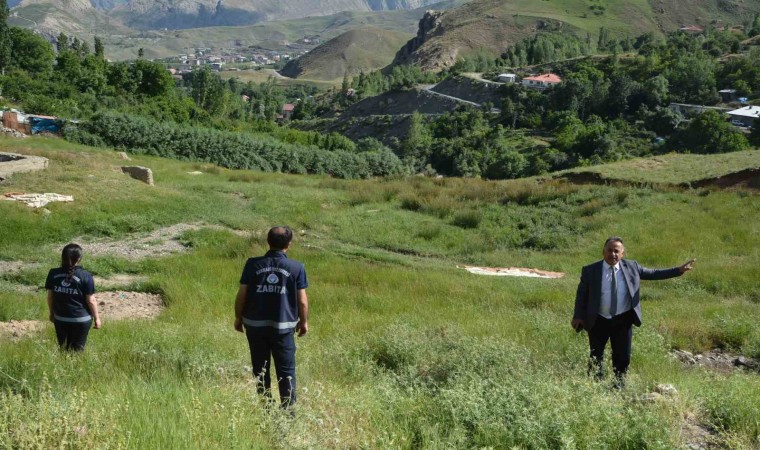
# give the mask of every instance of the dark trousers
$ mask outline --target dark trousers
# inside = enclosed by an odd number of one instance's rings
[[[603,355],[607,342],[610,341],[612,352],[612,363],[616,377],[621,378],[626,374],[631,359],[632,330],[635,313],[632,309],[609,320],[601,316],[597,317],[594,327],[588,331],[590,351],[589,374],[593,373],[600,380],[603,376]]]
[[[271,395],[270,359],[274,359],[275,368],[282,407],[288,407],[296,402],[296,388],[295,355],[296,349],[293,331],[283,334],[274,334],[258,331],[246,326],[246,334],[249,344],[253,371],[253,375],[256,381],[257,390],[260,394]]]
[[[83,351],[85,346],[88,335],[92,324],[92,320],[86,322],[72,323],[55,320],[54,323],[58,343],[61,349],[69,351]]]

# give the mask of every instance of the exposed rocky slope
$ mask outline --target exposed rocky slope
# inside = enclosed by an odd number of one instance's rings
[[[647,3],[612,0],[605,2],[601,11],[598,5],[585,0],[566,0],[562,2],[537,2],[529,0],[473,0],[459,7],[443,11],[428,11],[420,21],[417,34],[396,55],[393,64],[414,64],[430,70],[441,70],[451,66],[460,58],[477,49],[483,49],[496,56],[519,40],[543,30],[569,30],[584,34],[597,35],[600,27],[606,27],[621,36],[635,36],[647,31],[669,32],[683,25],[741,25],[760,11],[760,1],[726,0],[651,0]]]
[[[431,90],[438,93],[449,96],[458,98],[478,104],[484,104],[489,103],[499,108],[503,94],[502,89],[502,84],[498,83],[481,80],[477,80],[463,76],[450,77],[434,86]]]

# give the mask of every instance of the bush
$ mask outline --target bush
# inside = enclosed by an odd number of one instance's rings
[[[88,134],[77,132],[71,133],[71,140],[82,143],[89,142],[127,149],[133,152],[180,159],[208,162],[235,169],[250,169],[272,172],[326,174],[342,178],[366,178],[372,176],[385,176],[403,173],[404,168],[400,160],[390,151],[370,151],[362,153],[354,153],[344,150],[331,151],[316,147],[284,143],[265,135],[254,135],[182,126],[171,123],[163,123],[117,113],[98,113],[80,128]]]
[[[483,217],[481,212],[474,210],[469,210],[465,211],[461,211],[456,213],[453,218],[451,224],[466,229],[473,229],[478,227]]]
[[[97,147],[105,147],[106,145],[104,140],[98,136],[73,125],[66,125],[63,129],[63,134],[66,140],[79,144]]]
[[[433,223],[423,223],[418,230],[416,236],[429,241],[439,236],[441,232],[441,228],[440,225]]]

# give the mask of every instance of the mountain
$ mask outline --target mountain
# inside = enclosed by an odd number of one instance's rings
[[[366,26],[348,31],[317,47],[305,55],[288,63],[281,72],[283,75],[294,78],[303,78],[321,80],[337,80],[342,78],[344,74],[353,75],[362,71],[367,72],[385,67],[392,61],[396,52],[411,36],[407,33],[391,31],[371,26]]]
[[[426,69],[439,70],[449,67],[458,59],[477,49],[485,49],[496,56],[518,40],[541,30],[569,30],[584,34],[597,35],[600,28],[604,27],[617,36],[636,36],[644,32],[666,33],[684,25],[697,24],[701,25],[716,24],[734,25],[746,23],[755,13],[760,12],[760,1],[751,2],[739,0],[652,0],[646,1],[610,0],[601,5],[599,1],[587,0],[538,1],[531,0],[474,0],[457,8],[441,11],[428,11],[420,21],[417,36],[409,41],[397,54],[393,64],[416,64]]]
[[[410,10],[429,6],[441,0],[239,0],[66,0],[13,0],[11,7],[23,9],[36,5],[47,5],[62,12],[79,11],[89,9],[94,9],[102,12],[112,19],[137,30],[177,29],[198,28],[212,26],[235,26],[248,25],[262,22],[295,19],[307,17],[330,15],[345,11],[375,11]]]

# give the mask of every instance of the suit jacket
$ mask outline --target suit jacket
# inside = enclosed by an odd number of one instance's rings
[[[604,260],[600,260],[582,268],[581,276],[576,295],[574,314],[573,318],[584,320],[584,329],[589,330],[593,328],[600,309],[601,300],[602,278]],[[678,267],[667,269],[651,269],[643,267],[635,261],[623,259],[619,265],[626,283],[632,308],[635,312],[634,325],[640,326],[642,317],[639,292],[640,280],[661,280],[680,276],[681,272]]]

